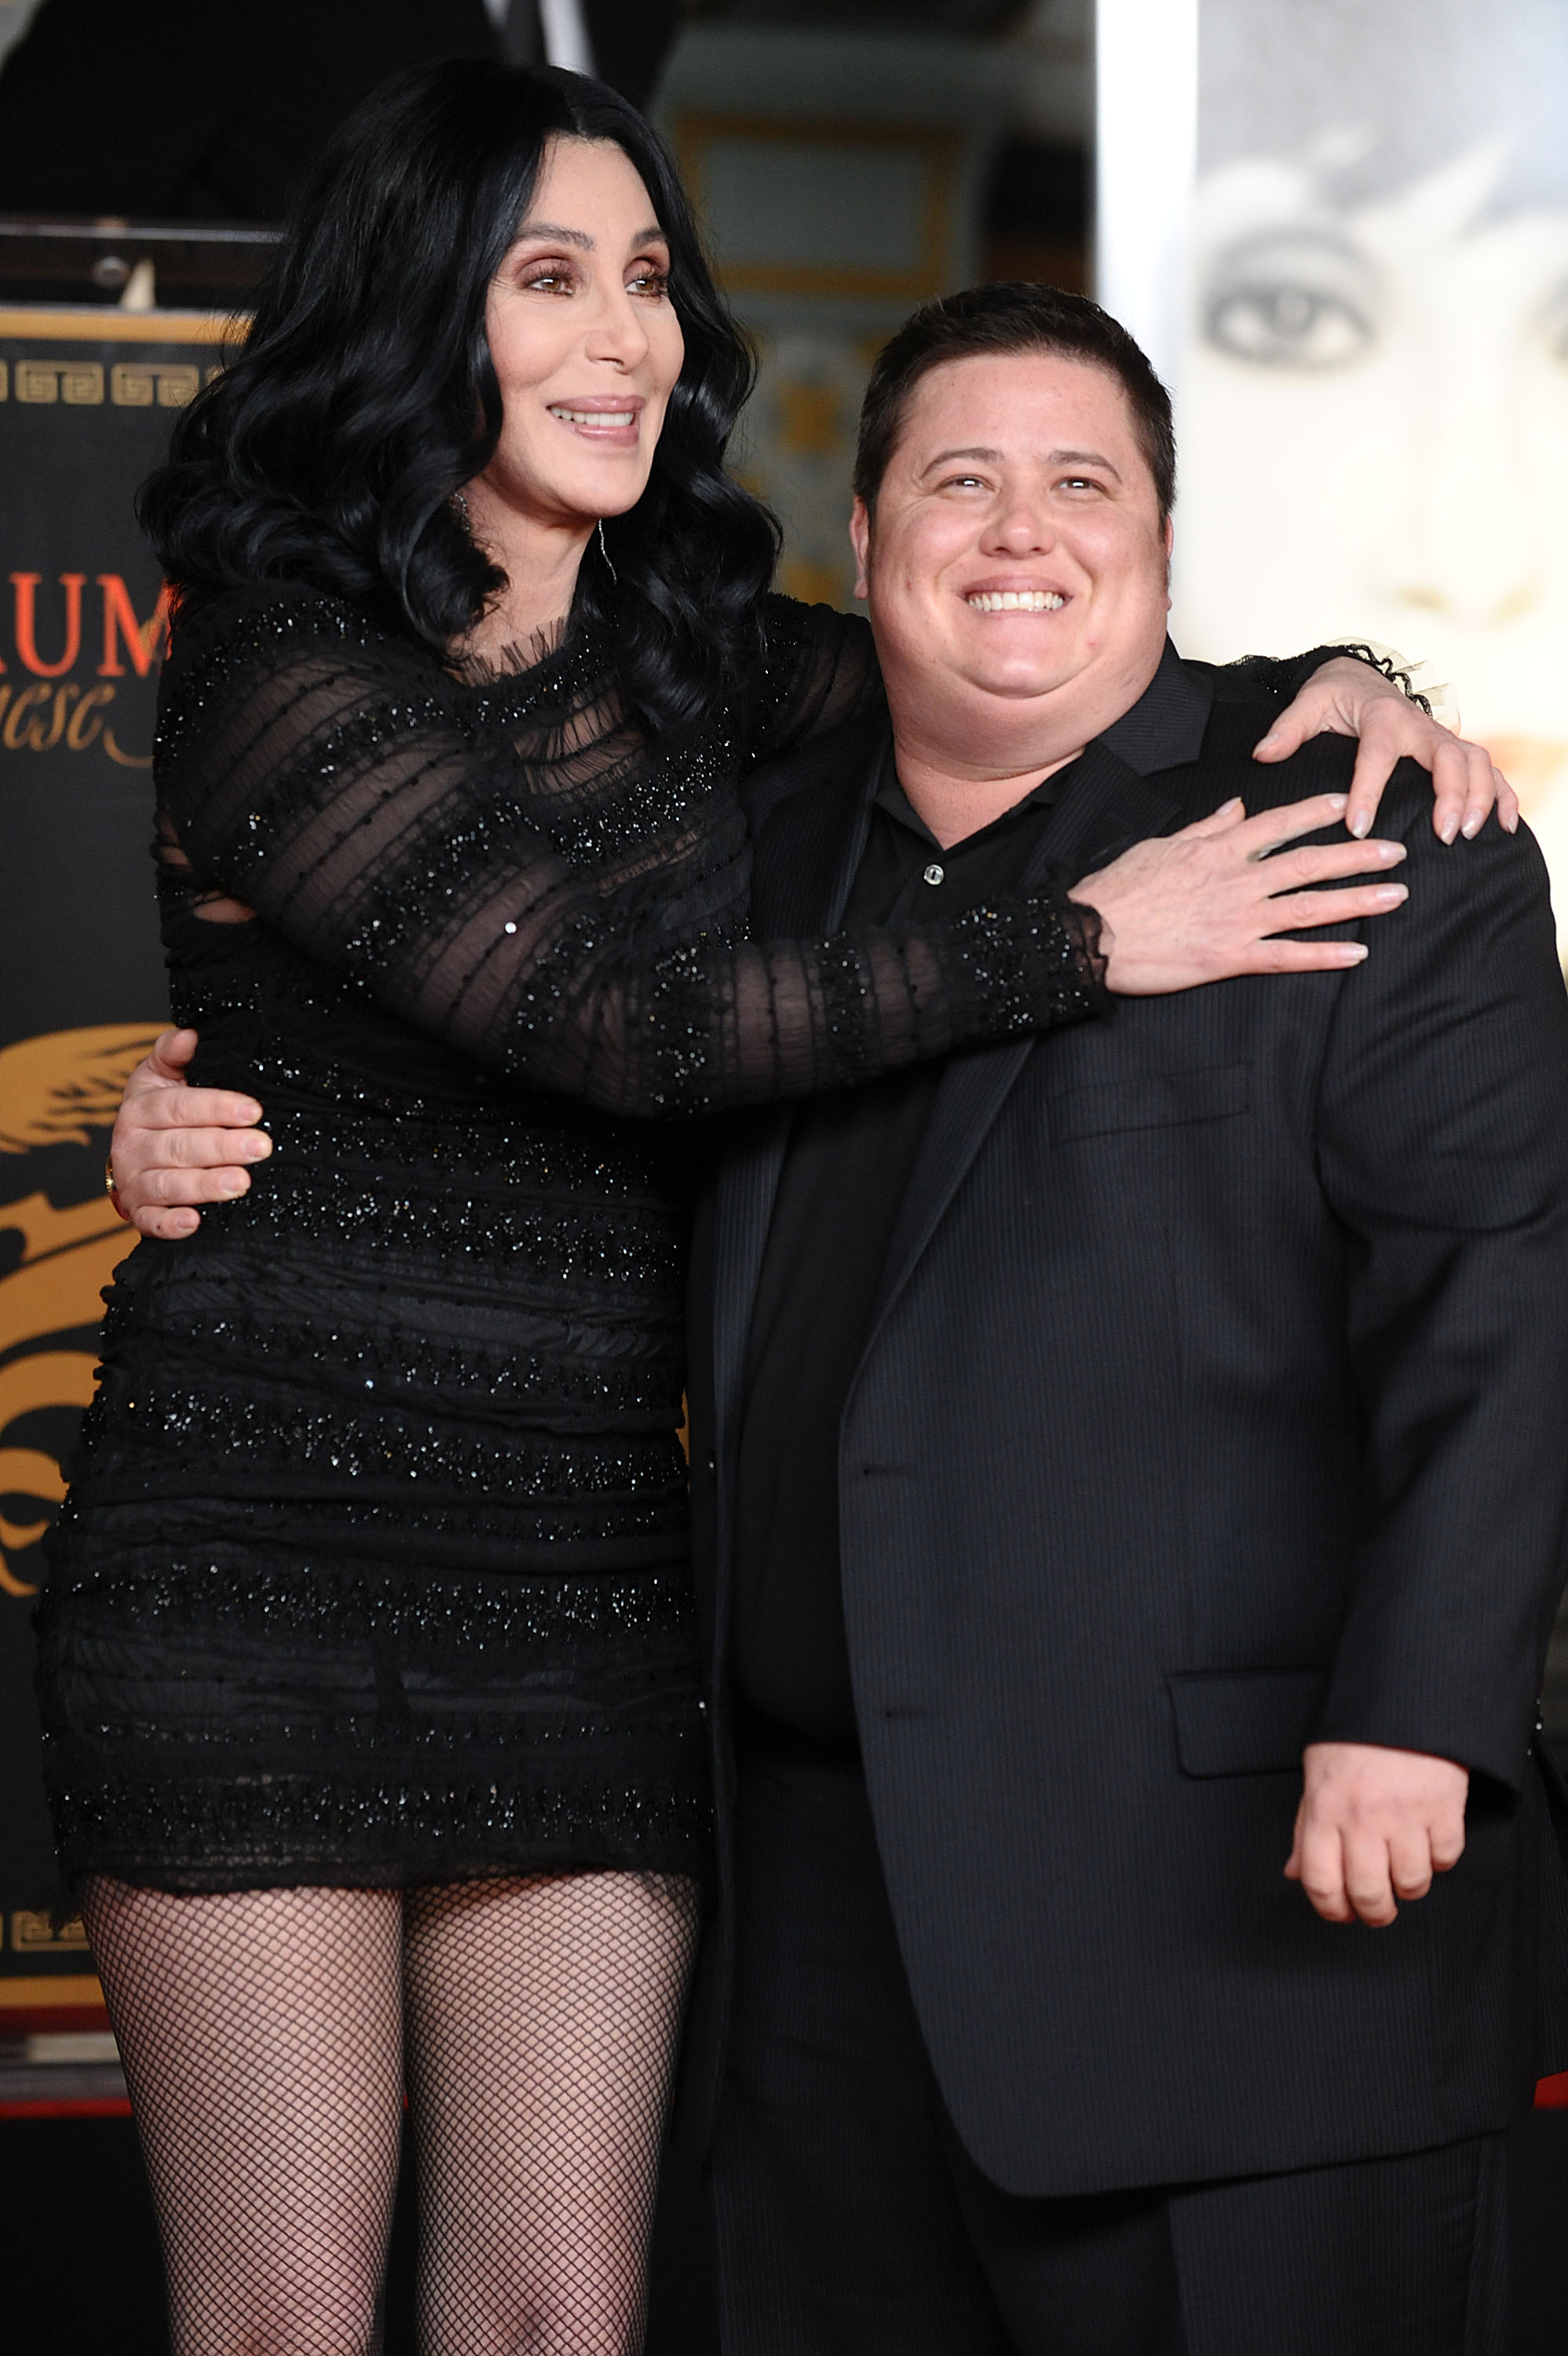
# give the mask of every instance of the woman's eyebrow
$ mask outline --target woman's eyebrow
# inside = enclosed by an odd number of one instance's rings
[[[595,241],[590,233],[547,222],[526,221],[518,230],[514,242],[536,240],[563,242],[586,252],[595,251]],[[667,234],[660,225],[654,223],[638,230],[628,242],[632,248],[653,242],[667,243]]]
[[[559,225],[544,222],[527,221],[517,231],[517,242],[536,239],[560,241],[587,252],[594,250],[595,241],[590,233]]]

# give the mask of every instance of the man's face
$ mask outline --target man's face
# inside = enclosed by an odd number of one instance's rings
[[[1079,744],[1121,714],[1154,676],[1165,637],[1169,535],[1121,383],[1109,370],[1057,354],[970,357],[936,367],[919,383],[877,499],[874,526],[858,501],[851,531],[896,722],[900,697],[949,697],[958,707],[992,708],[1009,733],[1034,715],[1063,721]]]

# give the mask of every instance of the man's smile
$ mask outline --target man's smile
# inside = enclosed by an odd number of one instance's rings
[[[1063,594],[1051,590],[1034,589],[1014,590],[980,590],[968,593],[965,602],[974,610],[985,614],[1010,612],[1047,612],[1060,610],[1068,601]]]

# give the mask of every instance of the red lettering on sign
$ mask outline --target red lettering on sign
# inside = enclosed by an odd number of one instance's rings
[[[36,644],[36,593],[41,575],[35,573],[14,572],[9,576],[15,591],[15,634],[17,651],[26,668],[40,678],[57,678],[69,671],[79,659],[81,635],[81,593],[87,576],[69,573],[59,576],[67,594],[66,651],[59,661],[47,664],[38,656]]]
[[[98,669],[99,678],[125,676],[124,665],[118,659],[118,642],[122,640],[137,677],[146,676],[157,654],[160,637],[166,632],[170,599],[167,583],[163,584],[153,613],[144,623],[139,620],[123,578],[116,574],[100,574],[96,580],[103,594],[103,659]]]

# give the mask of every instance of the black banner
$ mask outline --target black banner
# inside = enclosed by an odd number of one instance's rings
[[[64,1490],[59,1469],[92,1387],[101,1290],[133,1238],[116,1217],[102,1185],[107,1139],[123,1078],[167,1017],[153,901],[151,753],[156,676],[166,624],[161,583],[133,517],[134,488],[164,454],[172,416],[218,368],[232,322],[192,315],[39,308],[0,310],[0,2012],[97,2002],[79,1927],[51,1923],[52,1848],[38,1773],[29,1610],[41,1572],[39,1543]]]

